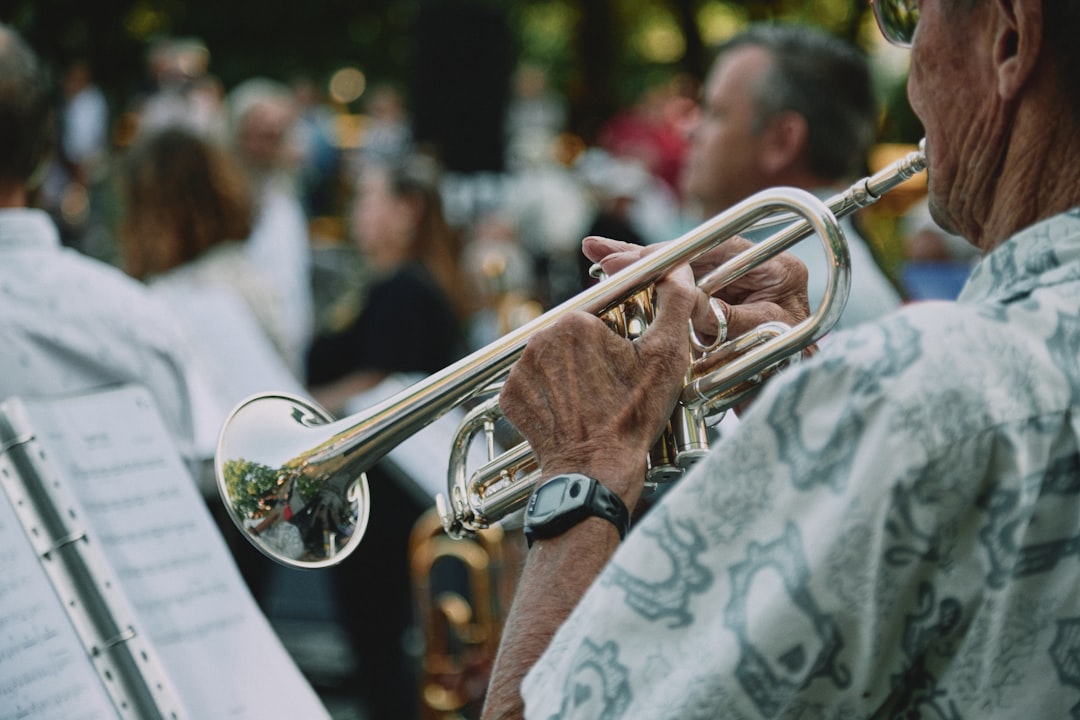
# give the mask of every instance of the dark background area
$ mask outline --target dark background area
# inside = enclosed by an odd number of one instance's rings
[[[201,40],[211,52],[210,70],[228,88],[251,76],[262,75],[285,81],[304,75],[323,83],[340,66],[358,66],[371,81],[392,82],[405,89],[420,137],[451,134],[472,151],[469,162],[484,170],[501,160],[483,152],[496,132],[514,67],[524,59],[547,68],[556,89],[569,100],[569,129],[590,142],[599,124],[650,84],[682,73],[700,80],[708,66],[709,47],[728,26],[752,20],[778,18],[820,25],[865,47],[875,39],[867,0],[748,0],[740,3],[711,0],[320,0],[284,3],[245,0],[1,0],[0,20],[15,26],[58,71],[76,58],[87,58],[116,115],[148,86],[147,55],[156,38],[191,37]],[[921,135],[912,124],[901,85],[882,91],[888,106],[882,128],[883,141],[913,142]]]

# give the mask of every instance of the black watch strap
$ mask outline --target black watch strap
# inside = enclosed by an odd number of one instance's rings
[[[618,495],[593,478],[582,474],[570,473],[552,477],[534,490],[526,506],[524,530],[529,546],[537,539],[555,537],[590,517],[599,517],[609,520],[616,528],[622,540],[629,529],[630,518],[628,509]]]

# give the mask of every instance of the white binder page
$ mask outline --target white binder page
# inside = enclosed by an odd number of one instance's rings
[[[128,386],[115,391],[51,401],[26,403],[32,424],[73,487],[109,561],[176,689],[193,718],[247,718],[260,720],[270,717],[327,718],[328,713],[285,649],[250,594],[194,482],[174,448],[150,395],[144,388]]]
[[[5,493],[0,492],[0,720],[50,719],[55,720],[115,720],[118,715],[54,590]],[[11,472],[13,468],[0,456],[0,473]]]

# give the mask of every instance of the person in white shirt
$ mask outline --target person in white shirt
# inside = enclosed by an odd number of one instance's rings
[[[0,400],[15,396],[31,398],[77,393],[129,382],[144,384],[152,393],[182,453],[191,460],[193,433],[189,359],[175,318],[147,292],[146,287],[113,267],[61,246],[56,226],[48,214],[34,206],[50,150],[54,111],[44,71],[37,57],[13,28],[0,24],[0,119],[5,129],[0,135]]]
[[[293,95],[287,86],[265,78],[251,78],[233,88],[227,98],[230,123],[231,145],[255,188],[256,212],[253,229],[246,242],[248,255],[255,267],[268,281],[277,296],[274,310],[287,333],[287,362],[295,374],[302,377],[304,369],[303,357],[315,328],[314,303],[311,281],[312,253],[307,216],[300,197],[295,174],[299,155],[297,127],[299,109]]]

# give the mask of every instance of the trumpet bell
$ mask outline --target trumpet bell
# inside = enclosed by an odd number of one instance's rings
[[[312,402],[286,393],[252,397],[233,410],[226,424],[231,432],[221,433],[215,461],[219,490],[230,516],[256,548],[275,561],[291,567],[316,568],[337,564],[355,548],[366,530],[370,507],[369,489],[366,474],[343,462],[325,462],[311,447],[322,431],[330,441],[335,430],[330,414]]]

